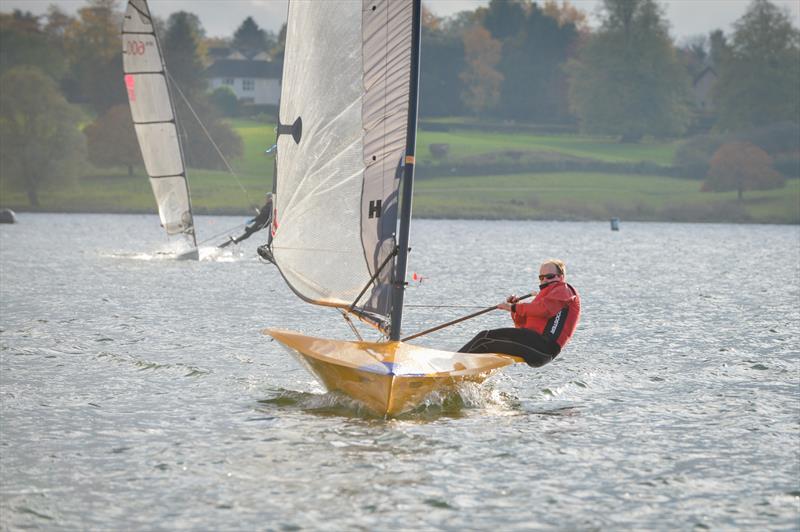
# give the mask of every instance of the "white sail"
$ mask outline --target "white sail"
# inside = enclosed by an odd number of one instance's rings
[[[191,246],[196,249],[194,226],[184,160],[177,129],[174,108],[167,85],[167,78],[163,60],[146,0],[129,0],[125,14],[122,30],[124,79],[127,90],[133,121],[146,169],[157,204],[161,223],[168,234],[184,234]]]
[[[274,260],[289,285],[301,297],[316,304],[351,307],[382,319],[392,311],[392,288],[398,214],[398,189],[403,173],[409,111],[412,41],[412,2],[408,0],[377,0],[313,1],[290,1],[279,119],[276,186],[276,214],[273,224],[272,249]]]

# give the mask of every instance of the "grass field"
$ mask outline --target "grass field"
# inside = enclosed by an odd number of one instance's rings
[[[743,202],[738,202],[735,193],[701,193],[699,181],[647,175],[615,175],[599,173],[536,173],[526,174],[418,179],[415,185],[414,214],[419,217],[505,218],[520,219],[604,219],[615,216],[628,220],[638,220],[800,223],[800,179],[789,180],[784,189],[746,192]],[[431,165],[433,160],[428,147],[432,143],[450,144],[449,160],[504,150],[540,150],[613,162],[647,161],[667,165],[672,163],[677,142],[620,144],[610,139],[572,135],[549,135],[490,133],[457,130],[448,132],[420,131],[417,140],[418,166]],[[263,194],[272,189],[273,157],[263,154],[275,141],[274,125],[238,119],[232,123],[244,140],[246,157],[231,162],[237,176],[225,172],[189,169],[189,180],[195,213],[248,214],[263,201]],[[140,167],[131,178],[124,169],[97,169],[74,182],[51,185],[40,191],[41,210],[69,212],[155,212],[155,203],[147,180]],[[31,210],[23,190],[11,186],[0,175],[0,205],[22,211]]]
[[[417,158],[420,165],[434,161],[429,148],[430,144],[439,143],[449,144],[449,159],[455,159],[492,152],[512,150],[527,151],[548,151],[578,157],[590,158],[608,162],[631,162],[646,161],[663,165],[672,165],[677,142],[645,142],[638,144],[621,144],[612,139],[571,135],[538,135],[519,133],[486,133],[462,130],[446,132],[421,131],[417,138]]]
[[[495,219],[595,220],[616,217],[628,220],[709,222],[716,221],[778,223],[800,223],[800,179],[789,180],[785,189],[746,192],[743,201],[739,203],[735,192],[718,193],[700,192],[701,182],[668,177],[633,175],[614,175],[594,173],[550,173],[468,177],[453,177],[419,180],[415,183],[414,216],[437,218],[461,217]]]

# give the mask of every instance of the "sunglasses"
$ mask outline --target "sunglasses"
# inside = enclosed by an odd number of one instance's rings
[[[549,273],[551,274],[539,275],[538,277],[540,281],[545,279],[550,280],[558,276],[559,275],[555,274]]]

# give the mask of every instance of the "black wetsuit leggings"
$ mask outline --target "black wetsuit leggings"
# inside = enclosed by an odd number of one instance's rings
[[[486,330],[482,331],[460,349],[459,352],[474,353],[499,353],[522,357],[529,366],[538,367],[545,365],[556,357],[560,351],[558,344],[529,329],[523,328],[499,328],[501,329]]]

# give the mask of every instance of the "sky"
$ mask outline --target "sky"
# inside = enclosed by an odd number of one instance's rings
[[[166,19],[171,13],[183,10],[198,14],[208,36],[230,37],[247,16],[252,16],[259,26],[277,33],[286,18],[287,0],[150,0],[149,4],[154,15]],[[728,34],[732,29],[732,25],[746,10],[751,0],[659,0],[671,25],[672,36],[679,42],[691,36],[704,35],[715,29],[722,29]],[[49,5],[56,4],[66,12],[73,13],[86,4],[85,0],[0,0],[0,11],[7,12],[18,9],[40,14],[45,13]],[[422,0],[424,4],[437,16],[448,16],[466,9],[473,10],[477,7],[487,5],[489,0]],[[788,10],[795,26],[800,28],[800,0],[771,0],[776,4]],[[597,21],[596,15],[602,0],[571,0],[571,3],[589,14],[591,23]]]

